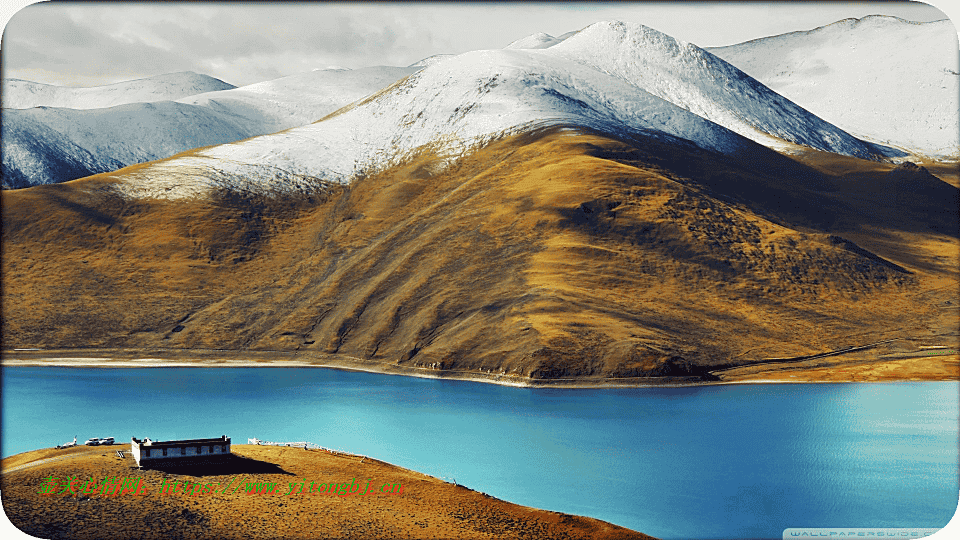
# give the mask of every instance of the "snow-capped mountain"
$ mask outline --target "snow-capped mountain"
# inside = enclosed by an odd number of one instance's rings
[[[505,47],[505,49],[543,49],[548,48],[559,43],[576,34],[576,31],[570,31],[558,37],[554,37],[548,34],[541,32],[533,34],[515,41]]]
[[[355,174],[385,166],[420,147],[436,143],[453,155],[505,132],[540,124],[566,124],[588,126],[608,132],[652,131],[692,140],[716,151],[736,151],[746,142],[729,131],[624,82],[583,65],[562,58],[545,56],[532,51],[496,50],[465,53],[421,70],[333,117],[317,123],[198,152],[189,156],[161,161],[125,176],[131,196],[179,197],[199,195],[211,187],[222,185],[257,191],[310,189],[317,181],[348,182]]]
[[[452,54],[436,54],[423,59],[407,67],[414,68],[421,68],[429,66],[456,55]]]
[[[3,114],[2,180],[4,189],[27,187],[38,184],[37,179],[66,178],[77,178],[122,167],[123,163],[103,155],[95,155],[78,145],[56,130],[40,122],[35,121],[30,115],[11,115]]]
[[[204,93],[174,102],[136,103],[107,108],[82,110],[63,108],[37,107],[29,109],[3,109],[3,186],[16,188],[39,184],[56,183],[116,169],[124,166],[165,158],[192,148],[228,143],[313,122],[354,101],[362,98],[419,68],[372,67],[358,70],[319,70],[234,89]]]
[[[123,190],[133,196],[178,197],[198,195],[215,186],[224,185],[257,191],[309,189],[319,181],[348,182],[354,175],[390,165],[421,146],[431,146],[456,155],[499,135],[536,125],[557,124],[588,127],[607,133],[642,132],[676,140],[683,139],[711,151],[732,155],[750,149],[752,139],[771,146],[786,146],[785,141],[849,155],[869,156],[877,150],[810,114],[709,53],[641,25],[618,23],[597,23],[547,49],[511,49],[470,52],[435,63],[321,122],[160,162],[126,175]]]
[[[785,141],[825,151],[863,157],[878,153],[876,149],[824,121],[779,95],[730,64],[692,44],[679,41],[667,35],[642,25],[618,22],[601,22],[586,28],[563,42],[544,50],[544,54],[563,56],[625,80],[653,94],[768,147],[781,148]]]
[[[707,50],[741,69],[777,92],[824,119],[859,137],[933,156],[958,156],[958,112],[960,108],[960,64],[956,30],[949,20],[919,23],[886,16],[869,16],[861,19],[847,19],[809,31],[794,32]]]
[[[245,118],[251,126],[256,126],[254,135],[270,133],[316,121],[345,105],[362,98],[420,69],[420,67],[404,67],[376,66],[354,70],[346,69],[332,69],[316,70],[224,91],[210,92],[181,99],[180,103],[202,106],[211,110],[223,111]]]
[[[81,88],[65,87],[50,85],[17,79],[3,79],[2,108],[24,109],[41,106],[77,109],[94,109],[111,107],[131,103],[175,100],[197,94],[234,88],[234,86],[212,77],[191,72],[179,72],[96,87]]]
[[[43,107],[3,111],[2,139],[3,183],[9,187],[22,187],[44,183],[56,183],[93,174],[115,170],[124,166],[164,158],[196,147],[227,143],[259,134],[247,124],[228,114],[199,107],[168,101],[153,103],[137,103],[102,109],[83,110]],[[64,168],[57,163],[76,161],[78,167]]]

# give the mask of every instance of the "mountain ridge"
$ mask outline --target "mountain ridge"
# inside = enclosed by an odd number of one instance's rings
[[[570,31],[557,37],[541,32],[535,33],[531,35],[515,41],[503,48],[507,49],[543,49],[548,48],[561,42],[574,35],[580,31]]]
[[[505,69],[543,91],[542,97],[531,97],[530,89],[515,84],[516,95],[508,96],[498,89],[500,103],[519,98],[517,121],[493,118],[491,97],[478,94],[475,103],[454,82],[432,81],[464,97],[451,96],[449,123],[461,125],[456,130],[444,125],[418,126],[420,112],[401,101],[392,105],[405,108],[406,119],[398,119],[388,111],[379,112],[381,119],[355,117],[356,122],[381,122],[387,118],[392,127],[360,129],[328,123],[331,133],[323,135],[311,126],[292,138],[313,141],[331,155],[324,159],[304,160],[269,157],[264,168],[250,162],[283,153],[270,150],[243,157],[236,147],[199,153],[189,164],[190,177],[200,180],[206,168],[214,178],[250,173],[254,179],[280,171],[289,179],[347,181],[351,176],[384,166],[419,147],[447,141],[454,155],[472,146],[543,120],[569,122],[571,115],[580,116],[582,125],[612,129],[657,130],[723,153],[743,144],[722,131],[684,116],[686,111],[766,146],[788,152],[798,152],[797,145],[863,157],[905,157],[905,152],[855,138],[784,98],[710,52],[635,23],[601,22],[556,38],[540,33],[515,41],[499,52],[477,51],[460,55],[434,55],[408,68],[375,67],[358,70],[321,70],[242,87],[179,98],[178,103],[200,109],[180,109],[163,114],[144,103],[140,124],[157,126],[148,139],[117,135],[130,123],[131,115],[103,108],[100,127],[66,143],[39,145],[19,138],[41,139],[39,125],[53,115],[61,119],[47,126],[64,134],[84,122],[78,113],[4,109],[5,125],[20,126],[4,135],[4,188],[54,182],[115,169],[117,164],[130,165],[164,158],[193,148],[243,140],[292,128],[330,116],[357,115],[356,108],[371,101],[354,102],[374,93],[382,102],[385,86],[420,69],[432,73],[445,65],[450,77],[476,77],[503,84],[489,64],[498,53]],[[191,135],[174,144],[153,139],[168,132],[203,132],[202,124],[211,126],[209,136]],[[411,128],[441,134],[434,138],[408,133]],[[227,159],[220,166],[205,158],[222,154]],[[195,127],[183,122],[182,115],[201,119]],[[563,59],[583,65],[587,70],[562,65]],[[826,27],[864,25],[840,21]],[[463,65],[471,61],[480,63],[472,72]],[[353,141],[359,149],[343,148],[344,141]],[[424,94],[424,98],[444,108],[436,98]],[[178,193],[175,189],[160,188],[167,195]],[[486,119],[477,119],[477,113],[486,110]],[[34,175],[17,170],[26,166]],[[550,71],[548,78],[535,71]],[[525,74],[519,63],[528,63]],[[392,135],[376,131],[395,130]],[[272,184],[282,189],[285,182]]]
[[[960,77],[957,73],[960,62],[956,29],[948,19],[919,23],[888,16],[870,16],[859,19],[847,19],[813,29],[766,37],[724,47],[712,47],[707,50],[750,74],[770,88],[847,131],[871,141],[900,148],[923,155],[953,159],[960,157],[960,135],[957,131],[957,112],[960,108]]]
[[[61,108],[84,109],[105,108],[139,102],[149,102],[179,99],[200,93],[235,88],[235,86],[207,75],[187,71],[177,72],[94,87],[65,87],[11,78],[3,80],[2,108],[26,109],[40,106]]]
[[[300,74],[239,88],[201,93],[173,101],[150,103],[131,103],[104,108],[79,110],[64,108],[3,109],[3,184],[5,188],[19,188],[38,184],[55,183],[119,169],[125,166],[161,159],[195,148],[233,142],[312,122],[350,102],[363,97],[398,77],[413,71],[409,68],[374,67],[357,70],[324,70]],[[58,132],[57,139],[66,138],[69,142],[53,145],[46,142],[51,131]]]

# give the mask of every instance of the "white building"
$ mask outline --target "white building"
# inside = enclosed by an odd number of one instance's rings
[[[131,437],[131,451],[138,466],[162,465],[211,463],[221,461],[232,455],[230,447],[232,441],[224,434],[221,438],[183,440],[161,441],[153,441],[148,438],[141,440]]]

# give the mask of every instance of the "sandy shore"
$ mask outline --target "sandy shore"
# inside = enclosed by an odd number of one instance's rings
[[[694,377],[644,377],[622,378],[536,379],[501,373],[428,369],[365,361],[359,358],[286,351],[164,350],[143,351],[116,349],[71,349],[67,350],[12,350],[2,352],[2,366],[48,366],[86,368],[239,368],[262,367],[266,368],[295,367],[322,368],[436,379],[460,380],[516,387],[603,388],[690,386],[727,384],[928,381],[960,380],[960,356],[955,349],[917,351],[886,357],[860,353],[823,359],[734,367],[715,372],[717,380],[705,380]]]
[[[260,353],[255,353],[255,358],[130,358],[122,356],[76,356],[80,351],[59,352],[70,356],[52,356],[50,351],[39,352],[31,351],[30,357],[22,357],[23,351],[4,352],[3,367],[24,366],[47,366],[85,368],[247,368],[256,367],[265,368],[298,367],[321,368],[411,377],[469,381],[515,387],[546,387],[601,388],[658,386],[684,386],[703,383],[690,378],[672,377],[659,378],[585,379],[555,379],[537,380],[504,374],[443,370],[371,363],[358,359],[354,363],[342,360],[328,360],[316,358],[282,359],[287,353],[277,353],[280,357],[267,359]],[[231,351],[231,355],[242,356],[248,353]]]

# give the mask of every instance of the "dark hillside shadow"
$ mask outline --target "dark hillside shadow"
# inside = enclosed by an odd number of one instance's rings
[[[637,167],[653,167],[666,176],[681,183],[698,187],[706,194],[729,203],[741,203],[755,213],[779,224],[793,228],[808,228],[827,233],[837,233],[869,227],[885,228],[907,232],[927,233],[931,230],[957,238],[960,234],[958,227],[958,205],[960,190],[924,170],[909,166],[896,168],[891,164],[813,152],[815,165],[822,166],[820,170],[799,159],[791,158],[759,145],[752,145],[748,151],[736,156],[724,156],[687,144],[678,144],[653,137],[622,134],[616,139],[633,148],[627,149],[596,147],[587,150],[591,156]],[[612,135],[579,128],[585,132],[608,138]]]
[[[597,147],[586,151],[591,156],[637,167],[653,168],[665,176],[682,184],[698,188],[706,194],[729,203],[742,204],[758,215],[788,227],[809,227],[826,231],[837,221],[838,206],[822,192],[830,190],[831,186],[823,173],[757,144],[747,153],[736,156],[724,156],[694,146],[637,134],[619,136],[618,140],[632,148],[628,150]],[[611,137],[598,131],[597,136]]]
[[[860,224],[882,224],[886,227],[898,230],[921,231],[931,231],[957,238],[960,234],[960,190],[930,173],[925,168],[906,162],[889,171],[868,170],[852,172],[831,179],[836,197],[855,212],[846,216],[847,220]]]
[[[109,227],[117,224],[117,218],[100,210],[90,205],[81,203],[71,199],[59,193],[49,191],[46,195],[51,204],[74,213],[77,217],[96,222],[98,224]]]

